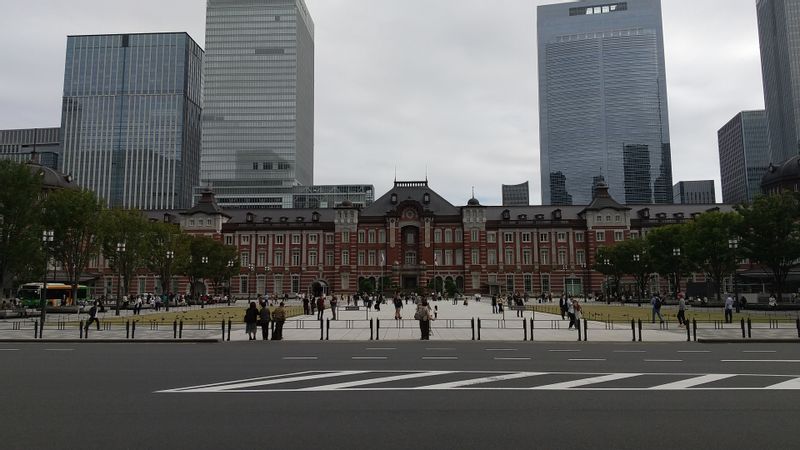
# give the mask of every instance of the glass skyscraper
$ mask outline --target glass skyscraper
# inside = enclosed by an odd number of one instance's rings
[[[735,204],[748,203],[761,193],[761,181],[767,172],[770,162],[767,117],[765,110],[745,111],[738,114],[718,131],[718,141],[721,177],[722,201],[727,204]]]
[[[95,192],[112,207],[133,208],[145,210],[187,208],[191,206],[192,190],[199,182],[201,122],[202,66],[203,50],[185,33],[68,36],[62,112],[63,172],[72,174],[79,185]]]
[[[205,79],[201,174],[202,186],[213,188],[219,205],[229,208],[266,208],[292,203],[291,187],[313,184],[314,86],[314,25],[303,0],[207,0]]]
[[[518,185],[502,185],[502,202],[503,206],[530,206],[529,191],[529,183],[526,182]]]
[[[0,159],[11,160],[22,163],[30,161],[35,158],[37,163],[58,171],[61,151],[60,136],[60,128],[51,128],[22,129],[10,130],[0,130]]]
[[[629,0],[622,2],[578,2],[547,5],[538,7],[538,42],[542,202],[555,205],[590,204],[596,180],[605,180],[614,198],[626,203],[672,203],[672,174],[662,21],[660,0]]]
[[[768,123],[770,147],[770,162],[778,165],[800,153],[800,0],[758,0],[757,7],[766,113]]]

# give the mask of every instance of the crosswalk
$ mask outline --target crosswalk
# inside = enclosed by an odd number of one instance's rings
[[[800,377],[787,375],[739,374],[620,373],[529,372],[517,371],[401,371],[342,370],[338,371],[305,371],[162,390],[156,392],[167,394],[192,393],[263,393],[318,392],[399,391],[493,390],[502,391],[678,391],[682,390],[703,391],[742,390],[800,390]]]

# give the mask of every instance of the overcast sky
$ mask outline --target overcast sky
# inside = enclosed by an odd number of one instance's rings
[[[316,25],[316,103],[315,184],[374,183],[378,196],[390,188],[396,172],[399,180],[424,179],[427,170],[432,188],[457,205],[466,203],[473,185],[482,204],[501,204],[501,185],[531,181],[531,202],[540,202],[536,6],[557,1],[531,0],[306,0]],[[716,131],[739,111],[764,108],[754,0],[663,0],[664,24],[674,180],[715,179],[719,193],[719,170]],[[100,0],[0,0],[0,129],[59,126],[66,36],[72,34],[185,31],[204,46],[205,0],[139,0],[132,2]]]

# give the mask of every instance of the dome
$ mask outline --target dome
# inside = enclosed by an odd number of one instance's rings
[[[47,190],[62,189],[78,189],[77,185],[74,183],[71,175],[66,175],[51,168],[46,166],[43,166],[33,161],[26,163],[32,173],[40,175],[42,178],[43,189]]]
[[[346,199],[341,203],[341,207],[346,208],[351,208],[354,206],[352,202],[348,199]]]
[[[469,206],[481,206],[479,200],[474,197],[470,199],[467,204]]]
[[[770,164],[768,169],[762,180],[762,186],[769,187],[781,183],[789,181],[794,182],[800,179],[800,154],[779,165]]]

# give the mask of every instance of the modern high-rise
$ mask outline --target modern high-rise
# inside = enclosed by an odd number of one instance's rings
[[[800,0],[758,0],[757,8],[766,114],[769,128],[770,162],[777,165],[800,153]]]
[[[721,179],[722,201],[727,204],[739,204],[752,202],[755,197],[761,193],[761,182],[769,167],[770,163],[767,116],[765,110],[741,112],[718,131],[718,141]]]
[[[701,181],[681,181],[673,186],[673,203],[678,204],[716,204],[715,186],[713,180],[703,180]]]
[[[274,203],[292,204],[291,187],[313,184],[314,94],[314,24],[303,0],[208,0],[207,5],[205,74],[201,177],[203,188],[212,188],[220,205],[229,208],[265,208]]]
[[[81,36],[68,36],[62,110],[63,172],[72,174],[79,185],[96,193],[111,207],[132,208],[147,210],[191,207],[192,190],[199,182],[203,51],[187,33],[149,33]]]
[[[21,162],[28,162],[34,159],[43,166],[58,170],[61,152],[60,135],[60,127],[50,128],[20,129],[10,130],[0,130],[0,159]]]
[[[542,202],[547,205],[577,205],[591,203],[594,180],[602,179],[609,185],[612,196],[627,203],[672,203],[672,173],[661,5],[660,0],[629,0],[613,2],[584,1],[540,6],[538,10],[538,47]]]
[[[502,185],[502,200],[503,206],[530,206],[529,191],[529,182],[516,185]]]

